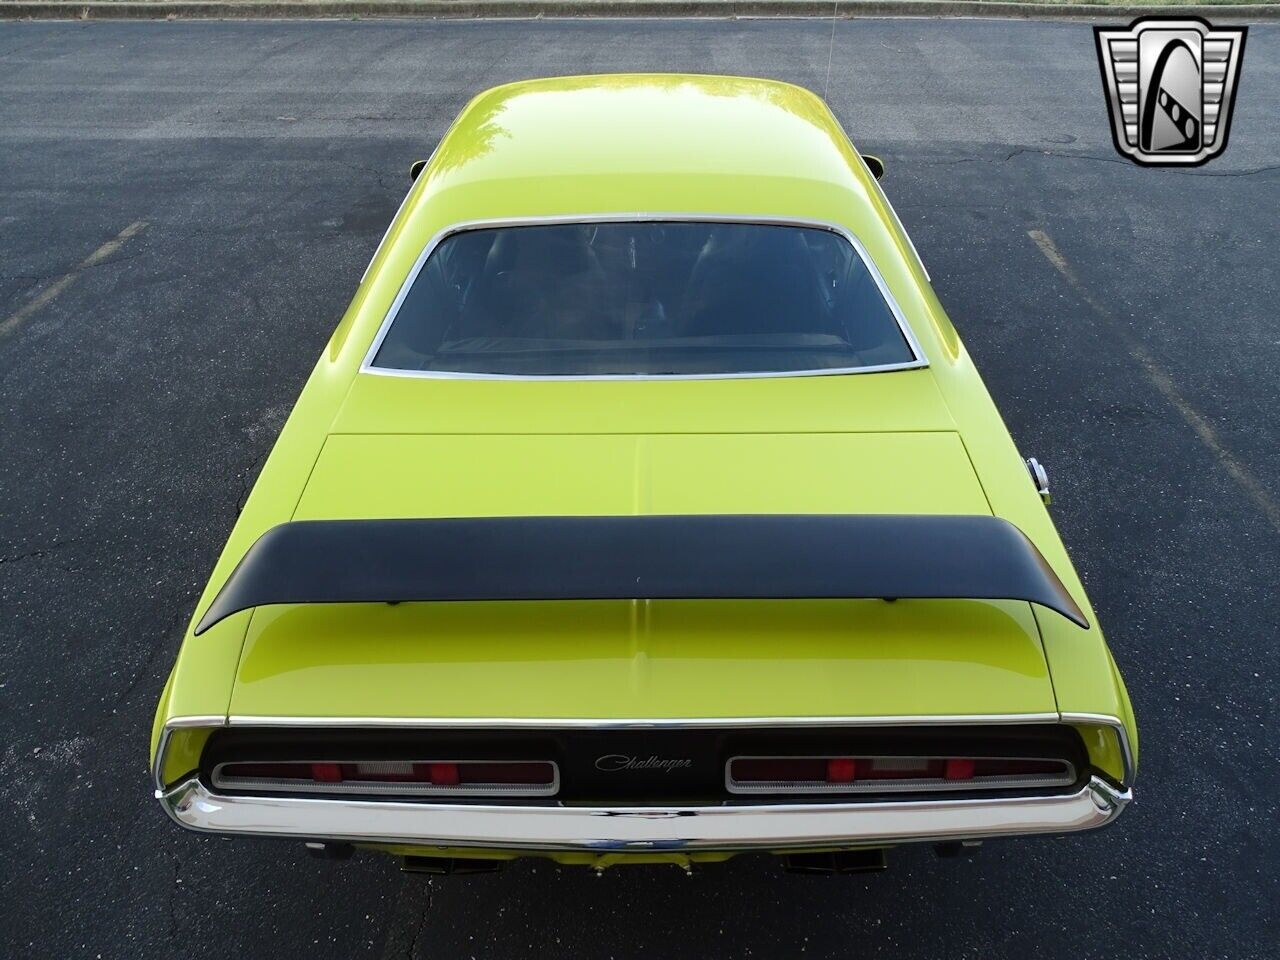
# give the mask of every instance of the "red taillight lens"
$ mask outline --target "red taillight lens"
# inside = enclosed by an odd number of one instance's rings
[[[741,757],[732,759],[727,766],[726,786],[732,793],[823,793],[966,789],[982,788],[991,789],[1067,785],[1075,781],[1075,770],[1069,762],[1057,759],[893,756],[868,757]]]
[[[833,758],[826,761],[826,781],[830,783],[847,783],[852,782],[856,779],[857,771],[857,761],[849,758]]]
[[[945,776],[947,780],[965,780],[972,779],[976,770],[976,761],[971,758],[948,758],[945,762]]]
[[[218,765],[212,773],[215,787],[294,791],[393,794],[430,796],[437,794],[552,795],[559,788],[556,764],[546,761],[461,761],[247,762],[232,762]]]
[[[455,763],[433,763],[427,765],[430,782],[436,785],[443,785],[448,786],[460,784],[459,766]]]

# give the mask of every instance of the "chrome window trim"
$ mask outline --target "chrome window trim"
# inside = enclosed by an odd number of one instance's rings
[[[531,797],[552,797],[559,793],[560,775],[558,764],[550,760],[500,760],[457,759],[448,761],[428,760],[396,761],[390,762],[425,763],[449,762],[463,766],[473,764],[495,764],[542,763],[552,767],[552,780],[545,784],[510,784],[474,783],[450,785],[414,782],[344,780],[337,783],[321,783],[270,778],[240,778],[223,774],[223,768],[240,764],[274,762],[270,761],[231,760],[217,764],[210,773],[211,787],[215,790],[267,790],[285,793],[341,794],[395,796],[407,798],[490,796]],[[280,762],[299,763],[361,763],[359,760],[325,760],[291,761]]]
[[[1070,786],[1076,782],[1078,775],[1074,764],[1064,758],[1024,757],[984,757],[980,759],[1031,760],[1064,764],[1066,771],[1059,774],[1036,774],[975,777],[967,780],[938,782],[937,778],[906,778],[891,780],[874,780],[839,783],[796,781],[736,781],[731,774],[732,764],[738,760],[826,760],[830,756],[739,755],[728,758],[724,767],[724,786],[729,793],[743,795],[810,794],[865,794],[907,792],[946,792],[1027,788],[1038,789]],[[940,758],[909,755],[882,755],[887,759],[931,760]],[[858,755],[850,755],[857,759],[875,759]]]
[[[926,280],[931,283],[931,277],[910,235],[906,230],[897,212],[880,183],[880,179],[872,175],[862,154],[853,144],[843,124],[831,108],[827,105],[829,113],[844,137],[846,143],[866,172],[868,181],[884,203],[898,229],[905,238],[910,249]]]
[[[1132,796],[1095,777],[1075,793],[1019,797],[955,798],[829,803],[627,807],[582,807],[436,803],[299,797],[226,796],[212,792],[194,777],[156,795],[169,816],[181,826],[198,832],[354,842],[527,850],[644,851],[663,850],[778,850],[1073,832],[1106,826],[1122,812]]]
[[[899,231],[906,240],[909,247],[926,280],[931,283],[931,277],[909,233],[905,228],[896,210],[878,181],[872,180],[886,207]]]
[[[490,380],[534,382],[547,381],[642,381],[758,379],[876,373],[925,368],[929,362],[917,338],[879,269],[859,239],[845,227],[832,222],[794,217],[688,213],[649,213],[584,214],[460,221],[438,232],[424,247],[394,299],[359,367],[361,374],[417,379]],[[419,273],[435,248],[449,236],[470,230],[541,225],[560,225],[606,223],[646,223],[650,222],[715,223],[802,227],[827,230],[845,239],[863,262],[890,310],[913,356],[912,360],[904,363],[838,368],[708,374],[521,375],[468,373],[464,372],[398,370],[373,366],[373,361]]]

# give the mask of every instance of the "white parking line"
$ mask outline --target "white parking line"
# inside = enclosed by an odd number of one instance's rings
[[[1223,445],[1210,422],[1191,405],[1177,388],[1171,376],[1152,356],[1143,345],[1132,338],[1117,318],[1089,292],[1051,238],[1043,230],[1030,230],[1028,235],[1050,262],[1094,311],[1111,323],[1148,380],[1173,407],[1241,489],[1255,504],[1276,530],[1280,532],[1280,506],[1254,474]]]
[[[103,244],[72,270],[62,276],[41,291],[33,298],[0,324],[0,338],[10,335],[29,317],[54,299],[73,283],[83,270],[97,265],[120,249],[126,241],[146,228],[146,221],[137,221],[127,226],[111,240]]]

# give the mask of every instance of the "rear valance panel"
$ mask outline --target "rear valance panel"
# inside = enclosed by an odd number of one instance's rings
[[[1012,523],[989,516],[826,515],[681,515],[673,516],[531,517],[299,521],[272,527],[252,546],[198,623],[197,635],[236,612],[265,605],[380,602],[667,599],[995,599],[1027,601],[1056,611],[1084,628],[1086,617],[1033,544]]]

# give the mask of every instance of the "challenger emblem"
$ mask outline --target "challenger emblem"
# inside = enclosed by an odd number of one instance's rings
[[[1203,19],[1187,17],[1148,17],[1136,19],[1127,29],[1094,28],[1115,146],[1119,152],[1139,164],[1149,166],[1194,166],[1207,162],[1225,149],[1247,28],[1214,28]]]
[[[599,770],[609,772],[628,770],[659,770],[665,773],[678,769],[684,769],[692,766],[692,759],[665,759],[654,756],[643,758],[620,755],[606,755],[598,758],[595,763],[595,767]]]

